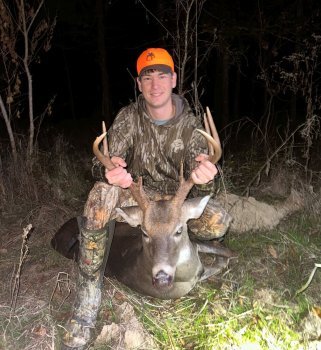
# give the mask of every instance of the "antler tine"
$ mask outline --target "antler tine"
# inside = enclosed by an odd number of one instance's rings
[[[105,123],[102,123],[103,133],[97,137],[93,144],[93,152],[99,161],[104,165],[106,169],[111,170],[116,167],[111,160],[109,155],[108,144],[106,136],[107,135]],[[137,183],[133,182],[129,188],[134,198],[142,210],[146,210],[147,207],[150,202],[149,199],[144,191],[142,184],[142,178],[140,177]],[[99,145],[103,140],[103,154],[99,149]]]
[[[103,142],[103,152],[104,156],[107,156],[109,154],[108,150],[107,137],[104,137]],[[102,129],[103,133],[107,133],[107,131],[106,126],[104,121],[102,121]]]
[[[222,153],[221,145],[220,141],[211,113],[208,107],[206,107],[206,117],[204,114],[204,120],[206,132],[202,130],[198,129],[195,129],[199,132],[207,139],[209,147],[209,151],[210,155],[209,160],[214,164],[216,164],[221,157]]]
[[[131,186],[129,188],[130,190],[132,195],[142,210],[146,210],[150,202],[150,201],[143,188],[142,183],[142,179],[140,176],[138,179],[138,182],[132,182]]]
[[[104,139],[107,133],[108,132],[104,132],[104,133],[97,137],[94,142],[93,145],[93,152],[99,161],[109,170],[111,170],[115,168],[115,166],[112,162],[110,158],[108,148],[107,141],[106,139],[106,143],[104,143],[104,154],[106,151],[106,154],[105,155],[100,152],[99,147],[100,142]]]
[[[193,186],[194,185],[193,181],[191,177],[190,176],[188,180],[185,180],[183,173],[183,163],[181,162],[180,168],[179,183],[179,187],[174,197],[173,198],[173,203],[174,201],[177,206],[179,208],[184,201],[187,195]]]
[[[204,112],[204,118],[203,116],[205,130],[207,134],[211,135],[211,131],[207,118],[207,116]],[[214,155],[214,150],[212,145],[209,141],[208,144],[209,155]]]
[[[214,139],[216,140],[220,147],[221,147],[221,143],[220,140],[215,124],[211,113],[209,107],[206,107],[206,112],[207,120],[209,124],[211,132],[210,132]]]

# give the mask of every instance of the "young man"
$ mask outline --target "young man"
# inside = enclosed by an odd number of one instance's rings
[[[174,69],[174,62],[169,53],[163,48],[152,48],[144,51],[137,60],[138,87],[141,93],[138,97],[137,101],[122,109],[117,115],[113,124],[108,132],[109,151],[116,168],[110,171],[105,170],[97,159],[94,159],[94,164],[92,170],[94,178],[101,181],[106,181],[111,185],[124,189],[130,186],[134,178],[142,177],[145,190],[164,195],[174,195],[178,187],[180,166],[183,161],[184,178],[191,176],[196,185],[191,192],[191,196],[204,195],[208,194],[213,188],[213,180],[217,172],[217,167],[207,160],[207,144],[204,138],[196,129],[203,129],[201,121],[195,117],[186,99],[171,92],[176,86],[177,75]],[[222,237],[228,227],[224,225],[219,232],[208,234],[212,238]]]
[[[115,208],[134,205],[135,201],[127,189],[136,178],[142,177],[145,192],[152,199],[164,198],[168,195],[174,195],[178,189],[180,168],[183,162],[184,178],[191,176],[195,185],[191,191],[191,196],[203,196],[210,193],[217,168],[208,159],[207,143],[203,136],[195,130],[203,128],[200,120],[196,118],[186,100],[172,92],[176,85],[177,76],[175,72],[173,59],[167,51],[162,48],[151,48],[144,51],[137,60],[137,84],[141,93],[136,101],[120,111],[108,132],[109,153],[112,161],[116,167],[112,170],[105,170],[99,161],[94,158],[93,175],[97,180],[104,181],[104,192],[108,200],[104,206],[105,224],[112,219],[121,220],[116,216]],[[73,318],[69,324],[65,344],[71,347],[76,347],[82,342],[87,342],[90,336],[89,330],[95,323],[100,300],[101,278],[105,267],[103,263],[106,247],[106,235],[100,232],[82,232],[80,241],[79,284]],[[223,237],[232,218],[214,201],[210,200],[202,216],[196,220],[190,220],[189,225],[190,232],[200,239],[209,239]]]
[[[106,178],[110,184],[126,188],[130,186],[132,179],[130,173],[143,176],[143,182],[146,187],[150,185],[155,189],[164,189],[163,184],[169,180],[173,184],[178,182],[178,172],[181,161],[185,159],[185,171],[190,172],[195,184],[205,184],[212,181],[217,172],[216,167],[207,160],[206,147],[203,137],[197,133],[194,129],[201,126],[192,113],[186,100],[181,97],[172,94],[172,90],[176,87],[177,75],[174,71],[174,64],[172,58],[167,51],[161,48],[145,50],[139,57],[137,62],[138,86],[141,93],[137,103],[126,108],[118,115],[109,133],[112,153],[123,156],[115,156],[112,160],[118,167],[111,171],[106,173]],[[129,156],[130,149],[132,153],[132,163],[126,171],[127,164],[124,158]],[[186,157],[190,144],[193,148],[189,150],[198,162],[197,167],[190,155]],[[155,170],[154,161],[161,168],[159,171]],[[149,155],[148,163],[144,160]]]

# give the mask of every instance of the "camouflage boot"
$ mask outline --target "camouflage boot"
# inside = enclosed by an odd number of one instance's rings
[[[91,331],[95,326],[97,316],[101,301],[101,291],[104,273],[112,238],[108,236],[113,235],[115,221],[111,221],[103,228],[99,230],[87,230],[81,224],[80,235],[79,262],[79,269],[77,291],[73,314],[66,327],[67,331],[63,338],[64,349],[73,349],[82,350],[89,341],[91,337]]]
[[[202,215],[197,219],[193,219],[189,220],[188,225],[189,234],[193,239],[193,237],[200,240],[211,240],[213,239],[222,240],[230,225],[232,218],[216,200],[210,199]]]

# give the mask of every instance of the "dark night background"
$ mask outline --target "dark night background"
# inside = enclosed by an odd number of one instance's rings
[[[63,120],[90,120],[94,123],[102,119],[111,122],[118,110],[135,98],[135,87],[133,78],[136,74],[135,67],[137,56],[148,47],[164,46],[175,56],[175,39],[166,33],[165,26],[175,37],[176,24],[175,1],[156,1],[112,0],[108,2],[102,0],[90,1],[58,1],[46,0],[46,10],[51,18],[57,15],[57,23],[54,34],[51,50],[43,56],[41,64],[36,67],[34,78],[36,100],[45,103],[52,95],[57,95],[50,121],[57,123]],[[250,1],[205,1],[199,21],[199,53],[209,45],[214,45],[199,69],[199,77],[202,77],[201,88],[204,92],[200,99],[203,106],[208,105],[216,116],[216,121],[221,128],[231,122],[245,116],[258,121],[266,112],[268,96],[265,82],[257,78],[260,72],[275,61],[300,49],[303,41],[320,30],[320,21],[318,1]],[[291,107],[290,102],[293,96],[277,94],[274,101],[275,112],[285,118],[300,119],[300,95],[295,102],[295,114],[289,115]]]
[[[318,0],[226,1],[185,1],[97,0],[93,1],[61,0],[45,0],[42,15],[57,19],[50,50],[40,54],[39,64],[31,64],[34,88],[34,107],[36,116],[42,112],[50,99],[56,96],[51,115],[45,117],[43,125],[44,134],[47,127],[54,127],[70,136],[77,132],[77,138],[87,142],[83,130],[90,139],[99,132],[101,120],[105,120],[109,126],[119,109],[135,99],[135,66],[138,55],[148,47],[165,47],[173,55],[178,71],[184,49],[184,29],[186,14],[182,9],[189,4],[193,4],[191,8],[190,29],[188,36],[188,59],[185,78],[181,86],[182,90],[192,104],[191,86],[194,80],[194,58],[198,58],[199,65],[197,75],[199,99],[202,106],[209,106],[214,115],[217,126],[221,130],[241,120],[250,119],[259,125],[268,120],[271,131],[283,124],[296,125],[307,118],[306,101],[298,83],[284,83],[273,64],[280,64],[283,58],[298,52],[310,55],[308,51],[313,45],[313,36],[320,33],[320,8]],[[314,101],[318,100],[317,94],[320,74],[317,62],[313,77]],[[196,35],[193,19],[197,9],[199,16]],[[293,64],[283,63],[282,69],[291,71]],[[13,123],[15,130],[19,132],[21,125],[19,120]],[[321,46],[319,41],[315,46],[319,51]],[[6,131],[2,128],[1,134],[5,137]],[[261,79],[262,73],[266,74],[265,79]],[[176,34],[179,27],[180,37]]]
[[[47,0],[47,9],[52,16],[57,15],[57,24],[51,49],[45,57],[43,64],[39,69],[39,85],[42,92],[46,91],[47,96],[57,94],[54,117],[58,121],[68,119],[77,120],[84,119],[103,120],[103,107],[106,112],[104,116],[104,120],[111,121],[119,109],[135,98],[135,85],[134,78],[136,74],[135,66],[138,55],[148,47],[163,46],[171,50],[171,44],[167,45],[155,21],[138,2],[126,0],[118,1],[96,1],[96,5],[93,1],[53,1]],[[108,94],[103,100],[103,83]],[[103,29],[103,43],[100,42],[100,29]],[[101,50],[106,51],[103,64]],[[103,78],[101,65],[105,65],[104,77]],[[153,12],[155,4],[150,8]],[[43,82],[44,75],[47,79]]]

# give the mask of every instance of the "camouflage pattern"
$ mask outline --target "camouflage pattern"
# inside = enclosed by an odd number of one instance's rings
[[[222,207],[218,202],[213,199],[210,199],[202,215],[197,219],[192,219],[188,221],[188,226],[189,234],[192,238],[194,235],[197,239],[206,240],[216,239],[220,238],[224,236],[232,220],[232,218]]]
[[[106,249],[107,241],[112,224],[111,222],[109,225],[99,230],[88,230],[82,225],[80,229],[79,273],[78,274],[77,293],[72,317],[66,325],[66,331],[63,338],[63,345],[67,348],[74,348],[81,350],[87,344],[91,337],[91,331],[95,326],[97,316],[101,301],[101,290],[108,251]]]
[[[83,274],[85,274],[90,277],[91,276],[102,267],[104,255],[105,246],[107,243],[107,233],[105,228],[100,230],[86,230],[83,226],[81,229],[79,249],[80,249],[79,267]]]
[[[122,109],[118,114],[108,132],[109,152],[111,156],[118,156],[126,160],[128,166],[127,169],[135,179],[142,177],[144,187],[160,193],[173,195],[178,189],[180,165],[183,164],[185,178],[189,177],[191,172],[196,166],[195,157],[202,153],[208,154],[207,141],[196,129],[204,129],[200,120],[196,117],[185,99],[173,93],[172,97],[175,107],[175,117],[163,125],[158,125],[147,115],[144,99],[142,95],[138,97],[137,101]],[[104,169],[98,160],[94,158],[92,172],[95,179],[105,182]],[[191,192],[192,197],[199,196],[198,191],[207,191],[207,195],[212,188],[212,183],[205,185],[195,185]]]
[[[127,169],[135,179],[142,176],[144,188],[152,200],[163,198],[167,195],[174,195],[179,185],[179,175],[181,163],[183,166],[185,179],[189,177],[191,172],[196,166],[195,157],[202,153],[208,154],[207,141],[196,129],[203,129],[201,121],[196,117],[185,99],[173,93],[172,97],[175,107],[175,117],[163,125],[157,125],[147,114],[143,95],[139,96],[137,102],[131,104],[120,111],[108,132],[109,152],[111,156],[119,156],[127,161]],[[203,239],[215,239],[224,236],[231,221],[230,215],[220,206],[218,202],[211,199],[208,204],[202,216],[198,219],[189,221],[188,226],[191,234]],[[114,210],[115,206],[122,207],[136,204],[128,191],[120,190],[120,197],[116,198],[111,194],[107,210],[111,214],[111,218],[121,222],[122,218],[116,216]],[[195,185],[190,192],[189,197],[204,196],[214,192],[214,180],[204,185]],[[105,169],[95,157],[93,161],[92,174],[98,181],[105,181]]]

